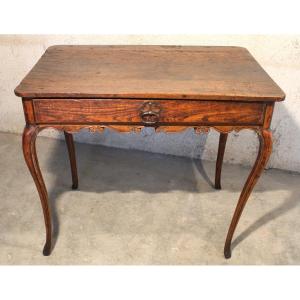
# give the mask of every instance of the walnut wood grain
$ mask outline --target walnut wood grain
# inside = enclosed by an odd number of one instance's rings
[[[263,170],[267,163],[269,158],[272,151],[272,134],[270,130],[263,129],[258,133],[260,143],[258,155],[256,161],[250,174],[244,186],[242,191],[236,208],[229,228],[225,244],[224,250],[224,254],[225,258],[231,258],[231,244],[234,233],[241,215],[248,199],[251,193]]]
[[[43,56],[15,90],[16,95],[28,98],[53,98],[57,97],[72,98],[114,98],[189,99],[212,100],[275,101],[283,100],[285,96],[283,92],[256,61],[247,49],[239,47],[158,46],[53,46],[47,49]]]
[[[274,102],[269,102],[267,103],[266,104],[265,113],[264,115],[263,128],[266,129],[270,128],[274,109]]]
[[[33,102],[30,100],[26,100],[22,102],[23,106],[24,113],[26,124],[35,124],[35,118],[34,113]]]
[[[23,134],[23,143],[22,141],[23,148],[23,152],[26,163],[32,176],[39,194],[42,206],[44,216],[44,220],[46,229],[46,242],[44,246],[43,253],[46,256],[50,255],[52,248],[52,223],[51,218],[50,207],[48,201],[48,196],[46,188],[40,169],[36,152],[36,138],[39,131],[39,127],[30,125],[31,126],[25,126]]]
[[[34,99],[33,102],[36,122],[40,124],[47,123],[100,123],[121,124],[127,123],[144,124],[140,114],[143,109],[143,105],[148,102],[155,103],[160,106],[160,111],[157,124],[183,124],[187,123],[192,124],[207,124],[211,123],[227,125],[228,124],[256,124],[258,125],[263,123],[265,103],[255,102],[251,103],[243,102],[205,101],[201,101],[159,100],[152,100],[147,101],[139,99],[132,100],[116,99],[54,99],[50,100],[46,99]]]

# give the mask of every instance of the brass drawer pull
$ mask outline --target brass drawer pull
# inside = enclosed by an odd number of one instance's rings
[[[153,125],[157,123],[158,123],[160,115],[161,109],[160,105],[156,103],[151,102],[147,102],[143,104],[140,110],[140,116],[143,123],[147,125]]]

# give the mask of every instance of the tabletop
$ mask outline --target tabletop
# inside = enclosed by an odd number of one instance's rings
[[[50,46],[38,62],[15,90],[16,95],[26,98],[120,98],[129,98],[217,100],[266,101],[282,101],[285,96],[283,92],[256,61],[247,49],[239,47],[216,46],[105,46],[79,45],[61,46]]]

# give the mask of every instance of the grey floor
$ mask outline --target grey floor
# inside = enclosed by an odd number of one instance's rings
[[[17,135],[0,133],[0,264],[165,264],[300,264],[300,175],[278,170],[266,170],[254,191],[241,218],[234,240],[233,258],[226,260],[223,256],[223,247],[226,234],[240,192],[250,168],[233,165],[223,165],[223,190],[217,191],[212,188],[212,181],[215,167],[213,162],[195,161],[185,158],[81,144],[76,144],[79,179],[79,191],[70,190],[71,179],[68,159],[65,144],[61,141],[40,137],[38,141],[38,152],[52,207],[57,237],[55,248],[51,256],[45,258],[41,253],[44,241],[44,225],[38,194],[24,162],[21,150],[21,136]]]

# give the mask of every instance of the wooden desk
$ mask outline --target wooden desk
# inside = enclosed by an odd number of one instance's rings
[[[226,258],[231,257],[231,243],[233,235],[246,202],[269,158],[272,147],[272,134],[269,130],[275,101],[282,101],[285,97],[284,93],[265,72],[245,48],[235,47],[188,47],[166,46],[54,46],[49,48],[38,62],[15,90],[16,95],[22,97],[26,124],[23,135],[23,151],[26,162],[37,187],[42,205],[46,228],[46,242],[42,254],[49,255],[52,249],[52,224],[47,192],[38,163],[35,145],[37,134],[45,128],[51,127],[64,132],[70,158],[73,184],[72,188],[76,189],[78,185],[77,171],[72,133],[87,128],[93,132],[111,128],[120,132],[139,131],[146,126],[154,127],[156,131],[177,132],[193,127],[197,133],[208,132],[211,127],[221,133],[220,137],[215,178],[215,189],[221,189],[220,179],[223,157],[228,133],[245,129],[251,129],[258,133],[260,144],[257,159],[242,191],[230,225],[225,244],[224,253]]]

